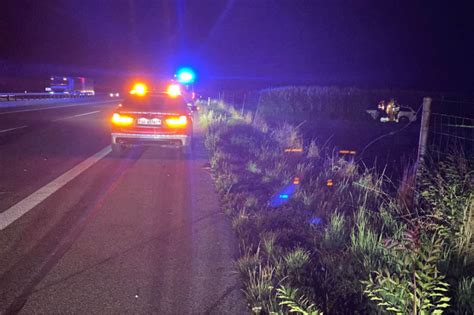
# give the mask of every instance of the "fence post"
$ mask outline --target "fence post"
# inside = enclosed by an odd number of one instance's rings
[[[419,201],[418,194],[418,178],[420,175],[421,167],[423,167],[425,154],[426,154],[428,138],[429,129],[429,125],[431,110],[431,105],[432,99],[429,97],[423,97],[423,103],[422,114],[418,149],[417,160],[415,164],[413,188],[412,203],[411,207],[417,205]]]
[[[429,128],[429,124],[431,109],[431,105],[432,99],[429,97],[424,97],[423,102],[422,117],[420,131],[418,150],[417,163],[417,169],[419,164],[423,162],[427,147],[428,136]]]

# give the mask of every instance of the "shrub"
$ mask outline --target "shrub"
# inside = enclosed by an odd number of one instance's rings
[[[425,240],[419,239],[411,234],[404,242],[392,246],[390,253],[393,257],[392,261],[396,264],[391,268],[385,267],[374,271],[375,277],[370,277],[368,281],[363,282],[366,286],[365,292],[372,301],[382,310],[402,314],[441,314],[445,309],[449,307],[451,298],[447,295],[449,288],[449,284],[443,281],[444,277],[439,271],[436,264],[441,258],[441,253],[442,241],[434,236],[433,239]]]
[[[318,315],[323,314],[321,311],[317,310],[314,304],[306,297],[305,297],[298,292],[298,289],[294,289],[281,285],[277,290],[277,299],[280,300],[279,305],[282,306],[285,313],[293,313],[307,315]]]

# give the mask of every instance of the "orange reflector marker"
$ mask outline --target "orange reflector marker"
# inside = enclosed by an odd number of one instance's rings
[[[300,184],[300,178],[299,177],[295,177],[293,181],[293,184],[298,185]]]
[[[285,152],[296,152],[300,153],[304,151],[303,150],[302,148],[288,148],[283,151]]]
[[[347,154],[354,155],[356,154],[356,151],[348,150],[340,150],[339,153],[345,155]]]
[[[328,179],[327,182],[327,187],[333,187],[333,180],[332,179]]]
[[[181,116],[177,117],[171,117],[166,119],[165,121],[168,126],[174,128],[185,127],[187,124],[187,117],[185,116]]]
[[[133,123],[133,118],[128,116],[124,116],[117,113],[114,113],[112,117],[112,122],[113,124],[125,126],[130,125]]]
[[[133,87],[131,91],[130,90],[130,94],[134,95],[143,96],[147,93],[148,89],[146,85],[142,83],[136,83]]]
[[[176,97],[180,95],[181,95],[181,89],[179,85],[177,84],[172,84],[167,87],[167,94],[168,94],[172,97]]]

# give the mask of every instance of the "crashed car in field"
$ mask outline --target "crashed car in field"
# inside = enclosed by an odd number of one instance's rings
[[[391,122],[404,123],[413,122],[417,120],[417,112],[410,107],[406,106],[400,106],[396,105],[395,101],[391,101],[386,106],[383,101],[378,104],[378,107],[375,109],[367,109],[366,112],[368,114],[375,120],[383,122]]]

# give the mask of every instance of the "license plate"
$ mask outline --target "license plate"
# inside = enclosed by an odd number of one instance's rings
[[[161,120],[157,118],[148,119],[146,118],[139,118],[137,121],[138,124],[141,125],[161,125]]]

